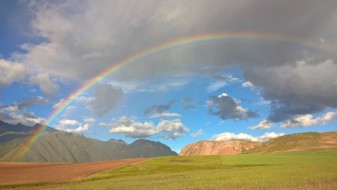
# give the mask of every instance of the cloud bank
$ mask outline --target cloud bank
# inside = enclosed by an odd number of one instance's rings
[[[175,139],[182,135],[188,133],[189,129],[185,126],[183,124],[180,119],[168,120],[162,120],[156,125],[152,122],[138,122],[135,120],[126,116],[123,116],[115,121],[108,123],[103,123],[103,122],[99,124],[101,127],[109,129],[109,133],[123,133],[126,137],[135,138],[145,138],[150,137],[156,135],[160,135],[162,139]]]
[[[243,133],[239,133],[239,134],[224,132],[226,133],[223,133],[213,136],[213,140],[217,141],[221,141],[238,140],[244,140],[256,142],[264,142],[270,140],[270,139],[285,135],[284,133],[281,133],[267,132],[260,136],[255,137],[251,135]]]

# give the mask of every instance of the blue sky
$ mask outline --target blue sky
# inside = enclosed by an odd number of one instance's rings
[[[182,45],[153,53],[126,66],[113,73],[78,96],[60,115],[50,122],[50,126],[60,130],[82,134],[88,137],[106,140],[111,138],[122,139],[129,143],[139,138],[144,138],[162,142],[178,152],[187,144],[202,140],[225,140],[240,139],[258,141],[264,141],[281,135],[309,131],[320,132],[336,130],[337,106],[337,49],[337,24],[336,2],[328,1],[321,3],[314,1],[289,1],[275,2],[252,0],[243,1],[239,4],[231,1],[216,1],[209,3],[202,1],[195,1],[192,7],[189,1],[103,1],[99,3],[92,1],[14,1],[6,0],[0,2],[0,120],[15,124],[19,122],[31,126],[37,123],[46,123],[48,116],[54,112],[67,97],[93,77],[122,60],[156,46],[172,41],[199,35],[222,33],[246,33],[253,37],[241,37],[206,41]],[[302,39],[292,41],[288,39]]]

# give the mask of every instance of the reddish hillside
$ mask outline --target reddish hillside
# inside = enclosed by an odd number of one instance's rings
[[[234,140],[232,141],[202,141],[191,144],[188,145],[184,147],[179,155],[182,156],[203,155],[215,155],[234,154],[239,154],[243,152],[254,148],[255,147],[260,145],[262,143],[238,140]]]
[[[293,151],[314,150],[318,150],[337,149],[337,132],[328,132],[322,133],[310,132],[305,133],[301,133],[281,136],[262,143],[246,141],[239,140],[231,141],[202,141],[191,144],[184,147],[179,155],[181,156],[204,155],[220,155],[229,154],[252,153],[259,153],[278,152]]]

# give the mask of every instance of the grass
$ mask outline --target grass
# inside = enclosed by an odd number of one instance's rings
[[[113,169],[98,173],[81,180],[70,182],[64,186],[54,188],[58,190],[71,189],[145,189],[147,190],[158,189],[250,189],[254,190],[273,189],[325,189],[337,189],[337,151],[303,151],[299,152],[291,152],[260,154],[249,154],[218,156],[173,157],[166,157],[156,158],[136,164]]]

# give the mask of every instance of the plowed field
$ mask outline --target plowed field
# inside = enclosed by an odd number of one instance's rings
[[[78,179],[95,173],[104,170],[133,163],[139,162],[146,159],[142,158],[138,158],[136,159],[129,159],[106,161],[100,162],[68,164],[61,164],[39,163],[31,163],[9,162],[0,162],[0,185],[9,184],[31,183],[46,182],[52,182],[72,180]]]

